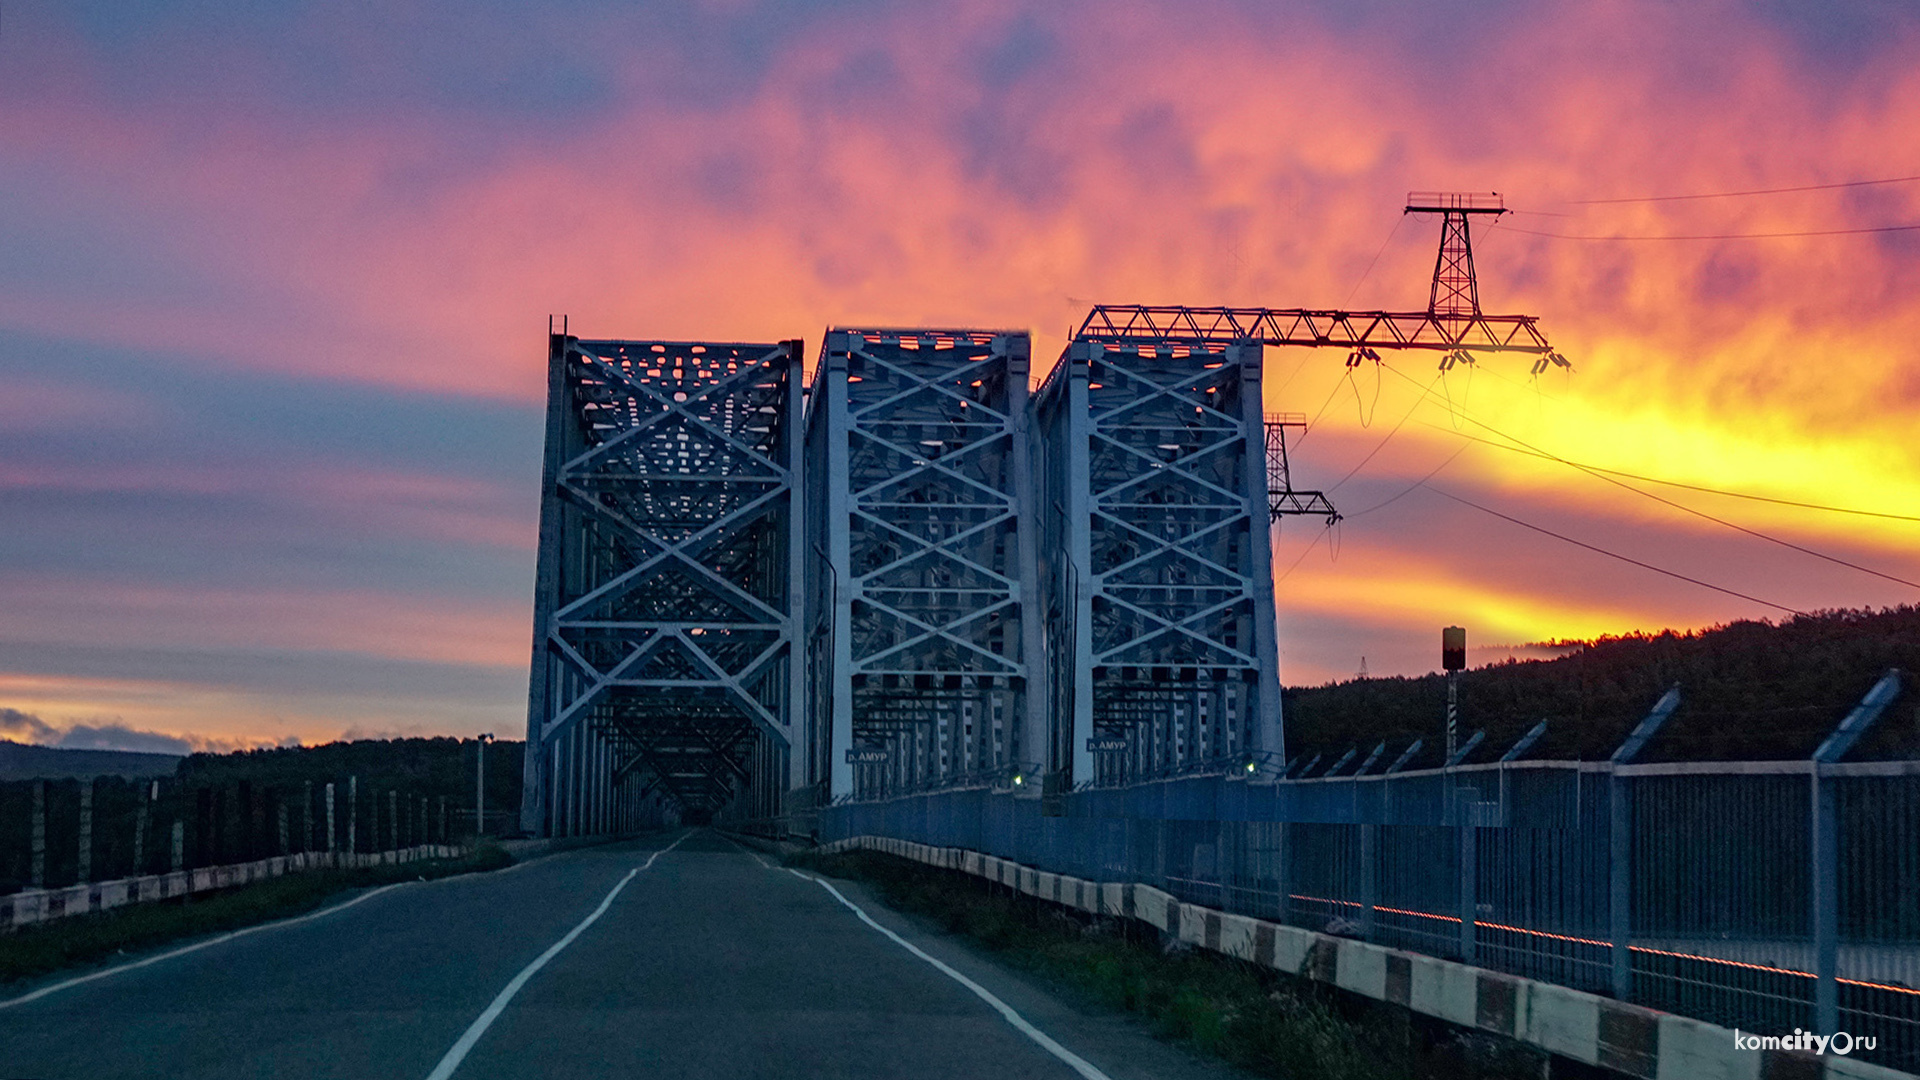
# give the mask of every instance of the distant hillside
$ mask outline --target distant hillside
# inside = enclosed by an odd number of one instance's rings
[[[131,778],[159,777],[172,775],[181,760],[180,756],[152,753],[45,747],[0,740],[0,780],[59,779],[83,779],[101,776],[119,776]]]
[[[1821,612],[1776,624],[1742,621],[1694,633],[1637,634],[1599,639],[1558,660],[1507,662],[1461,673],[1461,739],[1480,728],[1488,734],[1472,761],[1495,760],[1539,720],[1548,720],[1548,732],[1527,758],[1601,760],[1608,757],[1666,689],[1679,684],[1684,699],[1680,709],[1640,761],[1804,759],[1888,668],[1907,672],[1903,694],[1849,759],[1920,758],[1920,606],[1881,610]],[[1324,753],[1330,761],[1354,745],[1362,756],[1383,738],[1394,755],[1416,738],[1426,739],[1426,749],[1410,767],[1438,765],[1444,740],[1445,678],[1438,675],[1369,679],[1285,691],[1285,715],[1289,755]]]
[[[475,787],[476,754],[474,741],[442,737],[336,742],[313,746],[259,749],[225,754],[192,754],[180,762],[178,777],[190,785],[222,784],[243,780],[262,787],[295,786],[305,782],[342,782],[354,775],[362,786],[403,789],[418,794],[448,797],[454,805],[470,807]],[[519,808],[524,742],[500,739],[486,750],[488,804],[493,810]]]

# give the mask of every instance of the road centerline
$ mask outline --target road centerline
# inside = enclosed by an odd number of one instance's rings
[[[613,886],[597,907],[567,933],[527,965],[505,986],[448,1051],[429,1075],[427,1080],[449,1080],[478,1041],[530,979],[605,914],[619,894],[639,873],[651,867],[656,859],[677,847],[691,833],[685,833],[665,848],[651,854],[645,862],[633,868]]]

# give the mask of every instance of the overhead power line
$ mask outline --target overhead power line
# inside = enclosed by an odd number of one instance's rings
[[[1920,223],[1850,229],[1729,234],[1646,235],[1602,235],[1564,234],[1506,226],[1502,230],[1530,235],[1553,238],[1588,241],[1680,241],[1812,237],[1887,233],[1920,230]]]
[[[1681,489],[1790,507],[1910,522],[1920,522],[1920,515],[1910,515],[1790,500],[1681,482],[1561,459],[1552,454],[1466,434],[1441,425],[1420,421],[1423,425],[1462,438],[1515,453],[1551,461],[1560,461],[1583,469]]]
[[[1443,497],[1522,527],[1602,555],[1698,586],[1792,614],[1804,616],[1805,612],[1654,565],[1550,530],[1452,494],[1423,481],[1422,486]]]
[[[1456,410],[1459,416],[1497,436],[1542,456],[1577,469],[1615,486],[1683,512],[1747,535],[1817,558],[1876,577],[1920,590],[1920,583],[1862,565],[1753,529],[1737,524],[1644,490],[1533,446],[1521,439],[1501,431],[1461,410]],[[1412,382],[1411,378],[1388,365],[1382,365]],[[1428,394],[1423,389],[1423,398]]]
[[[1920,181],[1920,175],[1779,188],[1696,194],[1597,199],[1565,200],[1569,205],[1596,205],[1679,201],[1778,194],[1849,188]]]

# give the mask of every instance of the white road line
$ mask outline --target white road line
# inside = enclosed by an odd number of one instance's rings
[[[337,905],[292,918],[253,926],[226,933],[210,939],[143,959],[64,980],[11,999],[0,1001],[0,1010],[31,1002],[75,986],[151,965],[255,933],[288,926],[320,918],[353,906],[387,891],[414,882],[398,882],[378,887]]]
[[[749,855],[764,868],[771,870],[778,869],[758,854],[730,836],[719,834],[725,839],[745,853]]]
[[[1107,1075],[1036,1028],[1015,1010],[981,985],[907,941],[893,931],[881,925],[824,879],[810,876],[787,867],[787,872],[806,880],[818,883],[869,926],[892,940],[906,950],[964,986],[1002,1015],[1009,1024],[1088,1080],[1111,1080]]]
[[[666,848],[655,852],[642,864],[631,869],[609,892],[594,911],[518,973],[469,1027],[428,1076],[428,1080],[448,1080],[485,1032],[530,979],[535,974],[568,946],[607,911],[616,897],[637,874],[649,868],[659,856],[671,851],[691,833],[685,833]]]

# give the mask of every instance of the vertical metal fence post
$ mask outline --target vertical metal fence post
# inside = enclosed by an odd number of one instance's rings
[[[132,876],[142,876],[145,868],[145,846],[153,791],[157,788],[157,780],[150,786],[142,784],[142,797],[136,809],[136,814],[132,850]]]
[[[324,788],[326,844],[326,851],[330,853],[334,852],[338,849],[335,810],[335,784],[328,782]]]
[[[94,784],[93,779],[81,779],[79,786],[80,799],[77,862],[77,882],[83,884],[88,883],[92,880],[93,816]]]
[[[1477,790],[1457,787],[1453,791],[1456,822],[1459,832],[1459,946],[1463,963],[1472,964],[1477,963],[1477,829],[1475,817]]]
[[[1839,836],[1835,784],[1831,778],[1822,776],[1823,765],[1815,761],[1810,768],[1810,869],[1812,938],[1814,947],[1815,1005],[1813,1024],[1815,1032],[1830,1034],[1839,1030],[1837,993],[1838,895],[1838,846]]]
[[[34,781],[31,828],[31,886],[36,889],[44,888],[46,881],[45,869],[46,859],[46,805],[47,781],[43,779]]]
[[[171,836],[171,857],[170,864],[172,872],[179,873],[184,869],[185,861],[185,822],[177,817],[172,823]]]
[[[1360,935],[1363,940],[1372,941],[1375,936],[1375,918],[1378,901],[1378,845],[1377,840],[1380,826],[1369,823],[1359,824],[1360,834],[1361,890],[1360,907]]]
[[[347,821],[345,849],[349,857],[357,852],[357,811],[358,807],[357,790],[357,776],[350,776],[347,794]]]
[[[1625,1001],[1631,998],[1630,916],[1631,880],[1631,814],[1627,788],[1628,780],[1611,770],[1609,774],[1608,865],[1608,899],[1612,969],[1612,992],[1617,999]]]

